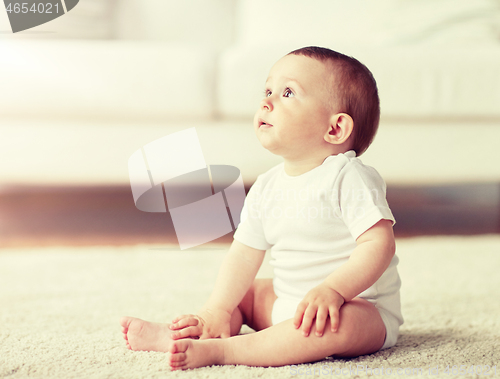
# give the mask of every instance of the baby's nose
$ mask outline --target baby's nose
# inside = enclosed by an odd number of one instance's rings
[[[273,107],[269,97],[266,97],[261,100],[261,109],[271,111]]]

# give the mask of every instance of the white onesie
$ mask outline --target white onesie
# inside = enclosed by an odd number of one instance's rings
[[[356,239],[381,219],[395,221],[386,201],[386,187],[383,180],[374,168],[363,165],[352,150],[345,153],[327,157],[321,165],[299,176],[286,175],[283,162],[259,176],[246,197],[239,225],[233,238],[250,247],[262,250],[271,249],[271,264],[274,268],[273,286],[277,298],[272,311],[273,324],[292,318],[300,301],[304,298],[308,291],[321,283],[334,271],[348,260],[356,245]],[[376,306],[386,327],[386,339],[383,348],[394,347],[403,319],[401,315],[399,289],[401,284],[397,269],[398,259],[395,255],[387,269],[374,285],[358,295]]]

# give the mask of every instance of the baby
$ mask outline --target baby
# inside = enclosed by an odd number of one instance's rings
[[[376,83],[370,71],[357,60],[325,48],[306,47],[291,52],[279,60],[272,68],[266,82],[264,96],[254,118],[254,126],[258,139],[265,148],[283,158],[284,162],[258,177],[248,194],[234,240],[222,265],[211,296],[197,315],[183,315],[175,318],[171,324],[152,323],[129,317],[121,318],[122,331],[129,349],[168,352],[168,362],[173,371],[216,364],[240,364],[254,366],[282,366],[316,361],[328,357],[356,357],[394,346],[403,320],[400,309],[398,264],[392,227],[395,221],[386,201],[384,181],[374,169],[365,165],[357,158],[370,146],[378,127],[380,110]],[[267,249],[271,250],[274,279],[255,279]],[[238,336],[242,324],[246,324],[257,332]]]

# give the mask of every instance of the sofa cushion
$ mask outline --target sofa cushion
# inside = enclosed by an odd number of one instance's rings
[[[217,49],[225,48],[233,42],[235,22],[235,0],[185,0],[181,1],[165,0],[121,0],[117,3],[114,26],[116,39],[150,40],[183,43],[198,43]]]
[[[181,118],[211,117],[213,110],[213,86],[215,52],[196,46],[146,42],[88,41],[70,41],[0,41],[0,81],[2,88],[0,92],[0,116],[52,116],[90,117],[99,116],[119,118]]]

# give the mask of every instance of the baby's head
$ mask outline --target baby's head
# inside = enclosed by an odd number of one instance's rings
[[[376,83],[370,71],[361,63],[355,59],[326,48],[314,47],[305,47],[291,52],[279,60],[273,67],[266,82],[265,96],[255,116],[254,123],[258,137],[264,147],[281,156],[300,159],[315,154],[320,155],[339,154],[353,149],[359,157],[371,143],[377,131],[380,113],[378,93]]]

